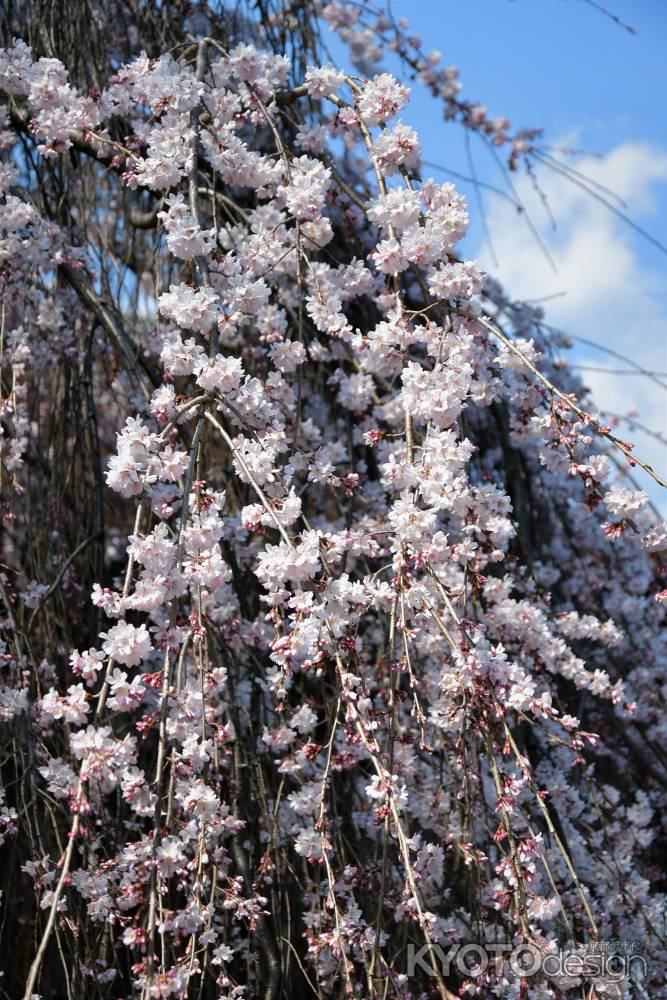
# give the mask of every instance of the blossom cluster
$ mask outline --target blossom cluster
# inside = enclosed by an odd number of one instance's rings
[[[658,846],[665,835],[666,631],[662,558],[667,535],[644,493],[612,473],[612,460],[631,451],[598,422],[581,381],[554,355],[540,308],[514,303],[456,248],[470,223],[465,198],[450,184],[420,178],[420,139],[402,120],[411,89],[378,65],[388,38],[455,119],[521,154],[530,140],[460,99],[457,77],[391,19],[372,16],[370,5],[340,1],[312,7],[346,41],[366,80],[306,60],[297,72],[275,41],[284,10],[225,46],[199,29],[183,51],[111,64],[101,93],[79,95],[62,62],[33,54],[21,39],[0,51],[0,89],[16,113],[4,121],[0,261],[5,302],[1,455],[7,534],[0,577],[4,613],[0,713],[14,747],[24,741],[0,808],[0,838],[15,838],[22,882],[35,892],[34,950],[22,989],[40,996],[40,982],[66,981],[73,995],[156,997],[294,997],[317,982],[317,995],[386,997],[513,996],[547,1000],[582,986],[488,966],[481,979],[409,979],[400,949],[467,941],[480,925],[496,942],[528,943],[547,954],[555,940],[650,939],[652,964],[641,995],[663,996],[665,894]],[[50,164],[76,153],[80,178],[70,190],[73,223],[59,224],[26,175],[23,141]],[[43,445],[71,399],[76,426],[61,450]],[[45,491],[58,516],[36,544],[33,504]],[[57,499],[87,489],[83,526]],[[44,400],[54,355],[67,378]],[[95,189],[87,230],[75,200]],[[65,940],[77,960],[64,974],[57,964]],[[100,248],[114,260],[98,274]],[[23,504],[27,526],[11,526]]]

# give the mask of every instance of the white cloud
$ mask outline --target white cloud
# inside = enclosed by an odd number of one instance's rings
[[[558,295],[546,304],[547,322],[627,355],[647,369],[667,372],[667,258],[652,252],[630,227],[578,186],[557,173],[542,168],[538,180],[558,226],[537,225],[557,268],[557,273],[513,207],[504,201],[494,200],[489,207],[488,222],[498,263],[494,264],[488,247],[483,247],[478,256],[483,266],[498,278],[513,297],[531,299]],[[658,184],[667,181],[667,154],[646,144],[626,143],[599,157],[587,156],[576,161],[576,169],[625,201],[625,207],[609,196],[605,197],[650,231]],[[637,409],[641,422],[662,433],[667,432],[667,392],[645,377],[582,372],[600,408],[622,415]],[[637,451],[665,477],[667,470],[667,448],[646,435],[624,428],[620,436],[634,440]],[[514,185],[534,224],[544,222],[544,208],[529,178],[523,177]],[[624,364],[589,348],[578,348],[576,360],[583,365],[622,368]],[[663,509],[667,509],[667,493],[639,471],[636,477]]]

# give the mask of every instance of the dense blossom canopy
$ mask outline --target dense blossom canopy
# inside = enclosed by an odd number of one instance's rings
[[[667,532],[626,469],[633,449],[602,423],[539,308],[514,301],[457,248],[470,222],[464,196],[423,173],[419,137],[403,120],[411,89],[382,66],[391,50],[410,86],[427,87],[447,118],[483,137],[513,171],[531,166],[538,131],[519,131],[462,97],[458,75],[389,14],[353,0],[174,4],[93,4],[77,28],[51,4],[17,4],[0,53],[0,192],[2,547],[0,573],[2,644],[4,951],[20,936],[3,978],[9,996],[128,998],[464,997],[665,996],[666,594],[660,558]],[[613,939],[647,944],[647,963],[619,982],[539,971],[524,977],[516,964],[494,960],[474,975],[437,961],[453,944],[575,953]],[[348,47],[354,76],[332,65],[325,50],[328,31]],[[425,957],[409,970],[408,949]]]

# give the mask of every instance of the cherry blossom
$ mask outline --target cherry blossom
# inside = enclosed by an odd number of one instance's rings
[[[665,527],[633,473],[659,476],[601,417],[540,306],[515,301],[459,249],[470,222],[465,198],[453,184],[428,177],[417,132],[408,124],[410,84],[429,90],[446,121],[478,136],[535,179],[538,130],[518,130],[463,95],[459,74],[391,14],[369,1],[195,6],[179,13],[128,3],[121,32],[105,12],[84,60],[60,50],[60,35],[17,24],[17,38],[0,51],[0,90],[7,108],[0,121],[0,279],[3,293],[0,422],[3,516],[0,717],[5,725],[0,841],[11,843],[12,889],[5,926],[21,921],[27,942],[4,980],[13,996],[235,997],[317,995],[415,998],[478,995],[559,998],[573,988],[604,995],[605,983],[523,977],[498,963],[477,980],[454,968],[440,977],[406,974],[406,948],[509,942],[548,954],[616,939],[647,942],[651,959],[640,995],[663,996],[665,891],[660,853],[665,815]],[[355,71],[331,64],[325,33],[335,33]]]

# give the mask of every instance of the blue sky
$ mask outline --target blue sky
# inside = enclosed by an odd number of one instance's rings
[[[600,150],[621,140],[643,140],[650,136],[657,141],[667,142],[667,120],[663,104],[667,79],[667,3],[661,0],[605,0],[605,5],[636,28],[639,34],[632,36],[582,0],[391,0],[395,17],[405,16],[428,47],[439,48],[446,62],[459,66],[465,94],[486,104],[492,114],[506,114],[517,126],[543,126],[552,138],[570,131],[574,125],[582,130],[588,144]]]
[[[492,116],[507,116],[515,128],[537,126],[545,129],[544,144],[572,146],[589,152],[566,160],[625,199],[624,212],[667,246],[667,0],[601,0],[611,11],[638,31],[632,35],[583,0],[390,0],[394,17],[406,17],[427,48],[441,50],[444,64],[459,66],[463,97],[483,104]],[[548,305],[547,321],[627,355],[647,368],[667,372],[667,257],[577,188],[544,170],[539,177],[557,224],[555,230],[525,176],[515,183],[557,266],[556,274],[511,206],[495,195],[483,195],[495,256],[488,246],[474,189],[463,181],[425,168],[438,179],[451,179],[468,196],[473,224],[462,250],[500,278],[510,293],[527,298],[557,295]],[[667,434],[667,391],[642,376],[608,374],[582,371],[603,409],[620,415],[639,410],[638,420]],[[419,130],[425,158],[464,175],[471,173],[463,133],[458,126],[444,122],[435,102],[415,83],[411,103],[401,117]],[[637,451],[667,476],[667,448],[644,433],[625,427],[621,436],[635,441]],[[478,179],[504,187],[502,175],[481,142],[473,140],[471,150]],[[625,366],[581,343],[575,348],[576,361],[587,366],[614,368]],[[637,479],[667,513],[667,493],[638,470]],[[390,55],[385,67],[396,68]]]
[[[505,115],[515,127],[543,127],[545,143],[557,143],[565,136],[576,137],[576,146],[600,155],[625,142],[648,142],[667,149],[667,1],[655,0],[605,0],[605,5],[639,32],[634,36],[582,0],[391,0],[395,17],[405,16],[426,47],[440,49],[444,63],[459,66],[464,97],[484,104],[492,116]],[[408,115],[421,134],[426,159],[433,159],[461,173],[469,173],[463,137],[457,129],[440,121],[432,101],[415,85]],[[502,180],[490,156],[479,142],[472,148],[477,171],[492,183]],[[667,234],[667,187],[663,186],[652,222],[652,232]],[[657,265],[667,273],[667,258],[656,257]],[[473,243],[482,233],[473,226]],[[576,165],[577,157],[567,160]]]

